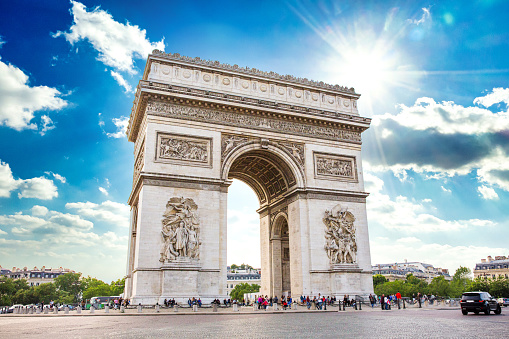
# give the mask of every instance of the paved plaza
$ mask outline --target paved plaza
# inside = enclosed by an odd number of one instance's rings
[[[123,314],[96,312],[93,316],[84,311],[81,315],[4,315],[0,316],[0,338],[13,338],[17,337],[30,338],[48,334],[53,338],[79,338],[83,337],[96,338],[164,338],[168,337],[193,338],[247,338],[289,337],[308,338],[370,337],[381,338],[423,337],[500,338],[509,338],[509,312],[504,309],[501,315],[473,315],[463,316],[458,309],[415,309],[384,311],[363,308],[362,311],[348,310],[344,312],[326,311],[302,311],[254,312],[244,309],[235,314],[230,310],[214,313],[204,310],[197,313],[183,312],[176,313],[165,310],[157,314],[152,310],[147,310],[140,314],[134,311]]]

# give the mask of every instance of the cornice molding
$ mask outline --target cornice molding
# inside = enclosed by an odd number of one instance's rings
[[[292,75],[281,75],[275,72],[269,72],[260,70],[255,68],[243,67],[238,66],[237,64],[233,65],[216,61],[201,59],[199,56],[194,58],[181,55],[178,53],[166,53],[159,50],[153,50],[153,51],[149,58],[152,56],[174,61],[187,63],[187,64],[211,68],[218,70],[233,72],[245,75],[260,77],[268,80],[289,82],[292,83],[322,89],[331,90],[359,97],[360,95],[356,93],[353,87],[347,88],[349,87],[328,84],[321,81],[316,81],[305,78],[296,77]]]

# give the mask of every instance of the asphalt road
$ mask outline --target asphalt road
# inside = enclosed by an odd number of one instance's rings
[[[293,313],[289,312],[268,313],[194,314],[125,315],[53,316],[26,315],[22,316],[0,316],[0,338],[119,338],[263,338],[285,337],[302,338],[338,338],[342,337],[367,338],[407,338],[411,337],[428,338],[509,338],[509,309],[504,309],[501,315],[473,315],[463,316],[459,309],[443,310],[428,310],[420,309],[385,311],[367,309],[362,311]]]

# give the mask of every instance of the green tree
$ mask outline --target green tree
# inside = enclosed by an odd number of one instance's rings
[[[387,278],[380,274],[377,274],[372,277],[373,279],[373,284],[375,288],[378,285],[388,282]]]
[[[112,281],[110,285],[111,289],[111,292],[113,296],[118,296],[124,292],[125,282],[125,277],[121,279],[119,279],[114,282]]]
[[[60,295],[54,283],[44,283],[34,287],[35,293],[39,302],[41,302],[45,304],[49,304],[51,300],[57,301],[59,299]]]
[[[433,278],[432,282],[428,285],[428,293],[437,296],[446,297],[450,295],[450,286],[449,281],[447,281],[443,275]]]
[[[489,292],[492,296],[497,298],[509,296],[509,279],[507,278],[502,277],[498,277],[496,278],[491,280],[489,284]]]
[[[93,297],[100,296],[108,296],[112,295],[111,292],[111,287],[107,284],[101,280],[94,278],[88,277],[84,279],[83,284],[85,288],[83,292],[83,299],[89,299]]]
[[[470,277],[471,271],[469,268],[463,267],[459,267],[456,271],[450,284],[450,297],[459,298],[462,294],[462,293],[466,291],[470,285],[472,281]]]
[[[80,282],[81,273],[67,273],[60,275],[54,279],[54,283],[58,290],[69,293],[73,300],[75,302],[79,301],[81,295],[83,291],[83,286],[81,280]]]
[[[241,301],[244,297],[244,293],[254,293],[259,292],[260,288],[260,286],[256,284],[241,283],[241,284],[236,285],[232,291],[230,292],[230,296],[233,300],[234,299]]]
[[[479,291],[490,292],[490,280],[485,277],[477,277],[477,278],[473,280],[469,286],[468,285],[467,291]]]

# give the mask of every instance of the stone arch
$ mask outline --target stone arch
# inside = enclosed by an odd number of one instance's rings
[[[278,145],[273,142],[260,140],[247,142],[233,149],[224,158],[221,169],[221,179],[226,180],[237,179],[246,183],[254,190],[258,197],[261,206],[270,204],[281,199],[289,192],[297,188],[305,187],[305,177],[299,164]]]

